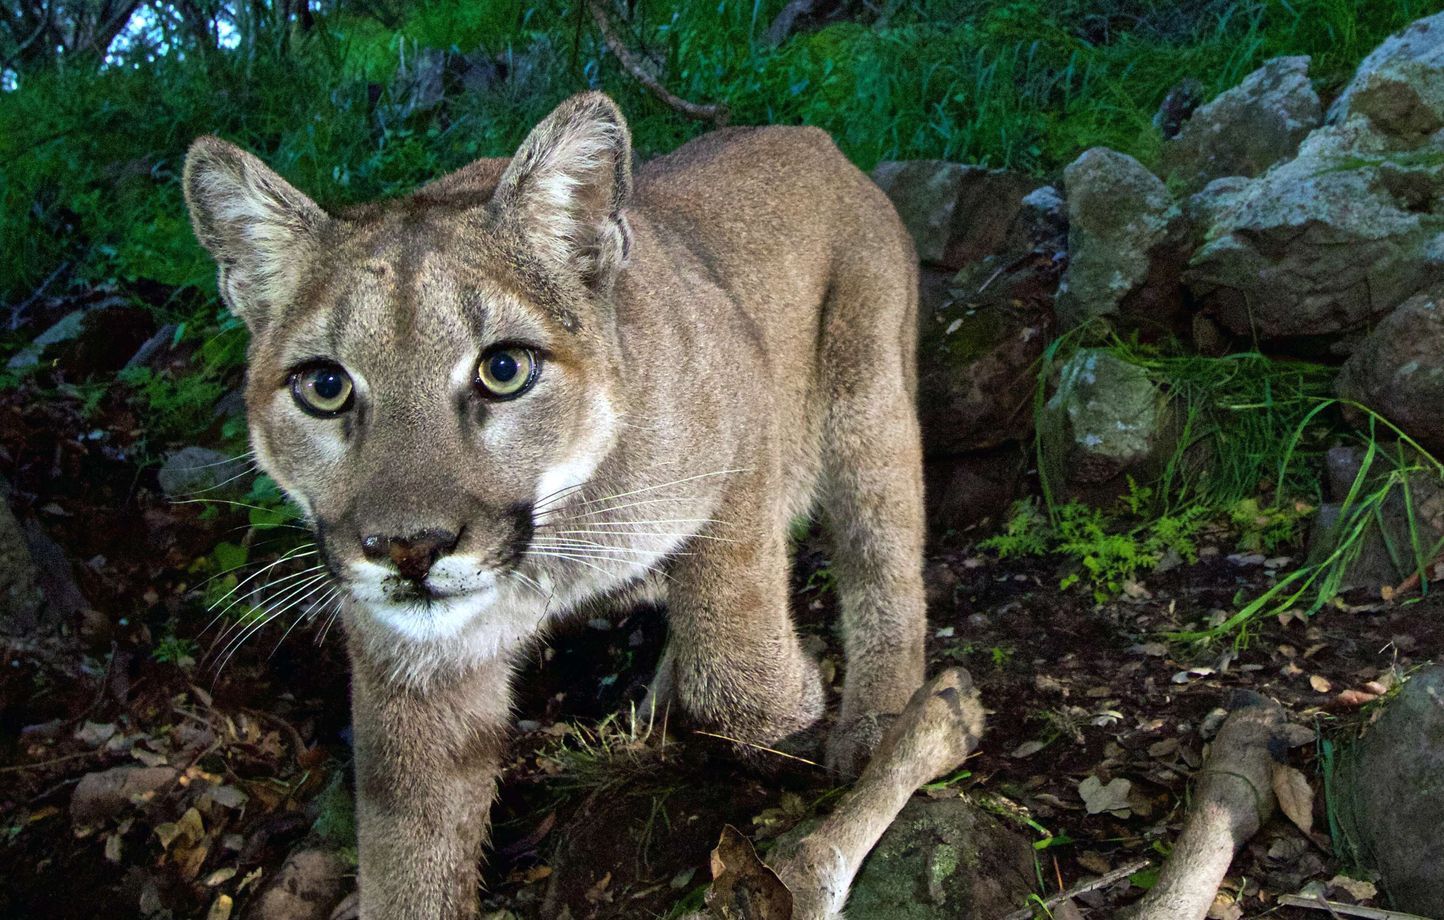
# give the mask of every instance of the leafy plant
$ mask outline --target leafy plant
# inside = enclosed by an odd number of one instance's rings
[[[178,637],[171,631],[163,637],[155,646],[151,653],[153,660],[159,663],[171,663],[183,668],[189,668],[195,665],[197,646],[195,642],[190,639]]]

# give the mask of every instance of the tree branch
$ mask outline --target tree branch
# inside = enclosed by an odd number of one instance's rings
[[[691,102],[673,94],[645,69],[632,51],[623,43],[614,30],[600,0],[587,0],[587,5],[591,12],[594,20],[606,43],[626,71],[649,91],[666,105],[684,116],[701,121],[709,121],[718,126],[726,125],[729,115],[727,107],[722,104],[701,104]]]

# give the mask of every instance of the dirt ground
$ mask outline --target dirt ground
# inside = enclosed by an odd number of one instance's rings
[[[218,674],[213,660],[157,662],[155,652],[168,625],[206,651],[215,641],[191,566],[220,539],[238,539],[246,524],[244,509],[168,502],[133,453],[137,425],[120,404],[83,417],[78,400],[39,399],[22,389],[0,398],[0,467],[18,515],[38,520],[67,556],[86,604],[59,641],[7,642],[0,674],[0,916],[36,918],[144,917],[240,917],[294,849],[314,845],[351,859],[346,662],[337,628],[320,639],[324,621],[273,624],[250,639]],[[1291,562],[1238,556],[1225,533],[1204,540],[1201,561],[1157,573],[1101,606],[1077,589],[1060,592],[1057,560],[1000,561],[965,535],[929,549],[930,665],[966,665],[993,715],[981,751],[947,789],[1009,816],[1036,845],[1039,893],[1045,896],[1141,857],[1158,862],[1179,827],[1190,773],[1201,761],[1204,728],[1231,691],[1244,688],[1277,698],[1301,720],[1337,737],[1371,714],[1365,699],[1439,647],[1444,628],[1437,601],[1338,604],[1309,619],[1265,620],[1241,646],[1168,644],[1162,633],[1197,626],[1264,590]],[[494,845],[485,870],[485,909],[525,917],[662,918],[682,900],[696,904],[707,878],[708,851],[729,822],[764,840],[827,806],[834,785],[820,768],[787,760],[762,773],[727,764],[698,736],[633,733],[624,715],[654,668],[664,631],[661,611],[644,608],[614,621],[576,622],[535,651],[522,677],[514,745],[495,815]],[[1241,853],[1229,877],[1239,903],[1216,905],[1218,916],[1306,916],[1272,902],[1315,882],[1341,901],[1352,896],[1328,884],[1344,866],[1332,846],[1314,748],[1292,755],[1316,791],[1312,834],[1278,816]],[[823,550],[810,538],[800,548],[795,605],[803,631],[837,687],[843,671]],[[121,764],[174,768],[173,779],[79,827],[70,804],[83,778]],[[1090,815],[1078,788],[1088,779],[1129,781],[1127,800]],[[1106,917],[1140,892],[1127,880],[1077,901],[1086,916]]]

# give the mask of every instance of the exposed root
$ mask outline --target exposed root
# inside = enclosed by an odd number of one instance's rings
[[[1204,920],[1237,850],[1270,818],[1277,806],[1272,774],[1281,765],[1275,760],[1294,742],[1284,709],[1277,703],[1250,692],[1230,701],[1233,711],[1223,725],[1198,776],[1191,809],[1178,840],[1160,872],[1156,885],[1124,915],[1129,920]]]
[[[791,853],[773,861],[773,868],[761,864],[744,837],[729,828],[713,855],[714,882],[707,899],[710,915],[696,915],[695,920],[708,916],[725,920],[829,920],[839,917],[861,863],[919,785],[957,768],[976,747],[983,729],[983,709],[967,671],[950,668],[919,689],[891,726],[859,779],[821,826],[802,839]]]

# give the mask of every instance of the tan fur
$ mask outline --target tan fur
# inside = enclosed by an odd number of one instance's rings
[[[644,167],[633,186],[626,122],[605,95],[573,97],[541,123],[511,161],[480,161],[407,197],[329,216],[247,154],[213,137],[196,141],[187,162],[185,186],[198,236],[220,262],[222,296],[252,329],[247,397],[253,444],[264,466],[307,512],[333,576],[350,589],[344,617],[352,660],[359,800],[362,916],[372,919],[473,917],[476,874],[509,713],[508,674],[519,653],[558,616],[600,599],[651,587],[667,597],[670,636],[654,689],[657,701],[676,704],[693,723],[748,743],[773,745],[813,725],[825,704],[815,665],[802,651],[789,615],[788,525],[796,514],[820,511],[834,539],[848,670],[829,762],[853,773],[923,680],[922,476],[915,402],[916,283],[913,247],[887,199],[814,128],[731,129],[707,135]],[[425,582],[444,599],[420,600],[395,571],[361,557],[362,536],[404,537],[438,530],[461,535]],[[514,401],[486,401],[471,389],[469,371],[487,346],[524,343],[544,355],[537,385]],[[314,419],[294,406],[287,380],[298,365],[319,358],[342,365],[356,384],[355,408],[338,419]]]

